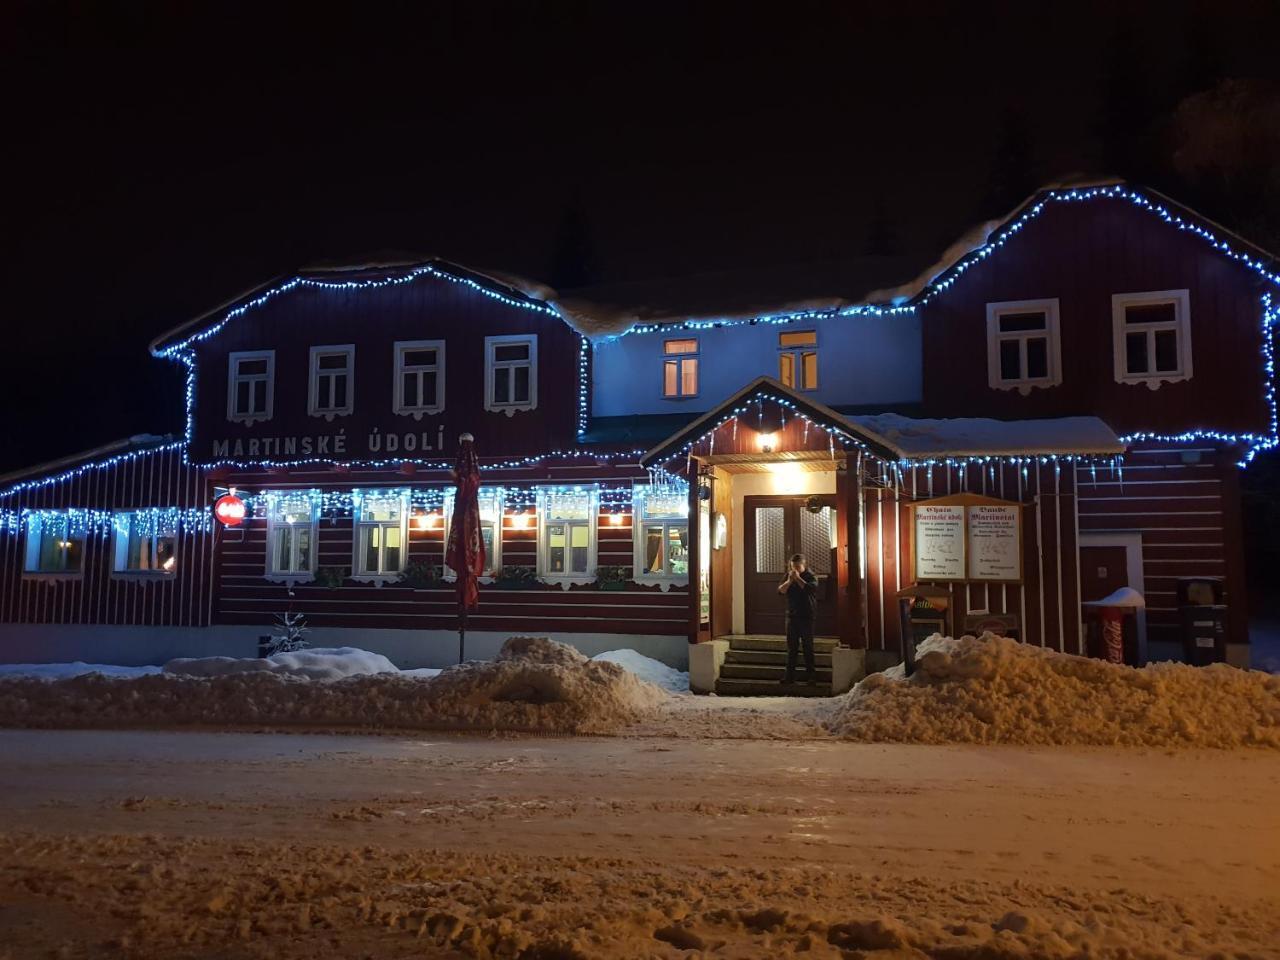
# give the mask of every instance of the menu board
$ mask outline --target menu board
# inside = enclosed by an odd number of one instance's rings
[[[981,504],[966,506],[968,533],[967,540],[968,580],[1017,581],[1021,576],[1020,507],[1016,505],[994,505]]]
[[[917,581],[940,580],[962,580],[965,576],[965,506],[923,503],[915,507],[915,577]]]

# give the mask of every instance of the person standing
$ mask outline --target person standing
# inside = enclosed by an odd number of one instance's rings
[[[795,554],[790,559],[787,577],[778,587],[778,593],[786,596],[787,604],[786,628],[787,650],[787,665],[782,683],[786,684],[794,682],[800,647],[803,647],[809,683],[817,683],[814,647],[814,638],[817,602],[818,579],[807,569],[806,558],[801,554]]]

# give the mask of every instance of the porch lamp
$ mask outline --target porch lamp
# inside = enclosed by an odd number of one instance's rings
[[[759,433],[758,440],[761,451],[765,453],[772,453],[776,445],[776,433]]]

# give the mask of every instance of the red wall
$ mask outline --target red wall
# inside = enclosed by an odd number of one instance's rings
[[[1260,348],[1262,280],[1252,270],[1213,251],[1203,239],[1178,229],[1123,199],[1097,199],[1084,202],[1053,202],[985,262],[963,273],[954,285],[922,307],[925,416],[980,416],[1011,419],[1097,414],[1121,434],[1140,432],[1176,433],[1197,429],[1265,433],[1269,431]],[[1116,384],[1113,373],[1111,296],[1115,293],[1189,289],[1194,377],[1188,381],[1162,384],[1155,392],[1141,384]],[[1021,395],[1016,391],[990,389],[987,376],[986,304],[990,302],[1059,298],[1063,384]]]

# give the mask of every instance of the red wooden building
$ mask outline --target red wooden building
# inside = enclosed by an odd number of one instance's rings
[[[1030,643],[1087,653],[1084,603],[1128,585],[1147,602],[1134,624],[1135,659],[1183,655],[1179,586],[1190,577],[1210,582],[1226,609],[1219,657],[1248,660],[1237,470],[1276,441],[1271,345],[1280,277],[1275,258],[1159,195],[1117,183],[1044,190],[915,280],[897,287],[745,305],[742,290],[723,289],[719,307],[659,293],[629,303],[617,290],[562,294],[436,260],[316,269],[271,282],[156,339],[152,351],[188,370],[185,435],[139,438],[8,477],[0,490],[0,659],[151,663],[180,654],[252,655],[278,613],[305,612],[313,644],[366,646],[407,665],[450,663],[456,652],[454,605],[442,547],[451,511],[449,467],[460,432],[474,434],[484,476],[482,512],[490,561],[468,650],[485,657],[512,633],[550,634],[593,652],[626,646],[693,669],[702,685],[747,691],[772,671],[780,619],[772,589],[790,552],[804,552],[823,583],[819,617],[837,683],[903,655],[903,596],[933,594],[951,631],[997,626]],[[212,520],[212,501],[231,490],[248,505],[244,524],[226,528]],[[938,504],[939,525],[921,521],[920,504]],[[1005,526],[978,527],[980,506]]]

